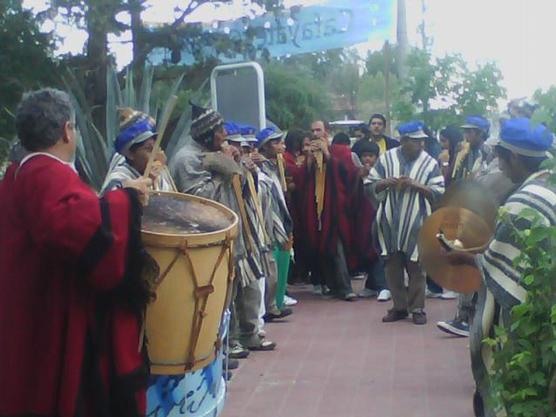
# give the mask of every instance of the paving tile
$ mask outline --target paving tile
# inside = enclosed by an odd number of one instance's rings
[[[266,324],[267,337],[279,344],[275,352],[253,352],[235,372],[228,391],[228,397],[222,417],[443,417],[471,417],[473,385],[469,362],[468,339],[448,337],[436,329],[435,321],[452,318],[456,307],[456,301],[427,300],[428,325],[415,327],[410,320],[385,324],[380,321],[390,304],[363,299],[353,303],[313,296],[309,286],[292,288],[292,294],[300,300],[288,322]]]

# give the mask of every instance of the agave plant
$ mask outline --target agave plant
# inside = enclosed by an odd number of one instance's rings
[[[143,72],[142,81],[138,92],[135,87],[133,69],[126,70],[124,87],[120,85],[117,72],[114,68],[109,68],[107,72],[107,99],[105,109],[105,137],[93,121],[93,110],[87,102],[83,88],[73,72],[68,71],[64,78],[64,82],[76,109],[76,123],[80,133],[77,151],[77,164],[82,175],[88,183],[96,189],[100,189],[110,167],[118,162],[118,156],[114,150],[114,142],[119,129],[118,108],[125,107],[130,107],[149,114],[156,119],[160,121],[163,115],[170,110],[167,105],[171,96],[178,95],[184,77],[184,73],[173,81],[170,88],[158,97],[153,97],[153,85],[154,67],[146,66]],[[172,132],[167,131],[164,143],[166,152],[169,157],[184,143],[184,133],[189,132],[190,122],[190,112],[187,106],[176,122]],[[205,87],[206,83],[196,92],[196,96]]]

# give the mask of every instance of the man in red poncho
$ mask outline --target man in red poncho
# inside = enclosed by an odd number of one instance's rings
[[[297,203],[302,229],[300,235],[304,237],[304,244],[310,254],[309,258],[312,281],[316,291],[327,285],[336,297],[349,301],[355,300],[356,296],[353,292],[347,264],[345,248],[350,244],[350,224],[345,211],[346,203],[346,185],[347,173],[342,163],[330,154],[328,143],[328,135],[324,121],[315,121],[311,127],[313,138],[311,145],[311,152],[307,153],[303,169],[298,171],[294,180],[296,187]],[[324,194],[321,212],[316,199],[318,166],[315,156],[318,152],[323,154]],[[323,293],[328,292],[324,289]]]
[[[141,316],[150,296],[149,290],[141,276],[144,254],[140,240],[141,199],[145,196],[148,180],[130,180],[120,189],[108,193],[101,199],[80,179],[71,164],[76,150],[75,116],[68,95],[58,90],[45,89],[27,94],[19,105],[16,116],[16,127],[21,144],[29,153],[20,161],[10,165],[0,187],[0,292],[3,296],[0,308],[0,416],[82,417],[139,417],[145,414],[146,363],[139,347]]]

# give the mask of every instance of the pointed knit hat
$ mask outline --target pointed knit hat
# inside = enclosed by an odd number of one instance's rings
[[[210,108],[204,108],[195,104],[190,101],[192,108],[192,120],[190,132],[191,136],[194,140],[198,140],[199,137],[207,133],[219,125],[224,123],[222,116],[217,112]]]

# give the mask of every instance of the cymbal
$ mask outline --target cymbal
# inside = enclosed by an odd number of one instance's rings
[[[438,235],[441,231],[447,241],[451,241],[456,246],[460,246],[459,250],[466,250],[473,252],[481,252],[488,244],[493,234],[493,226],[469,209],[457,207],[442,207],[426,219],[421,228],[418,239],[418,247],[421,264],[430,277],[438,284],[446,289],[464,293],[470,293],[478,290],[481,284],[481,273],[476,267],[467,265],[453,265],[448,262],[445,249],[442,248]]]
[[[446,191],[440,200],[439,207],[458,207],[468,209],[479,216],[494,228],[495,223],[498,210],[498,205],[492,191],[482,184],[473,180],[461,180],[451,184]]]

